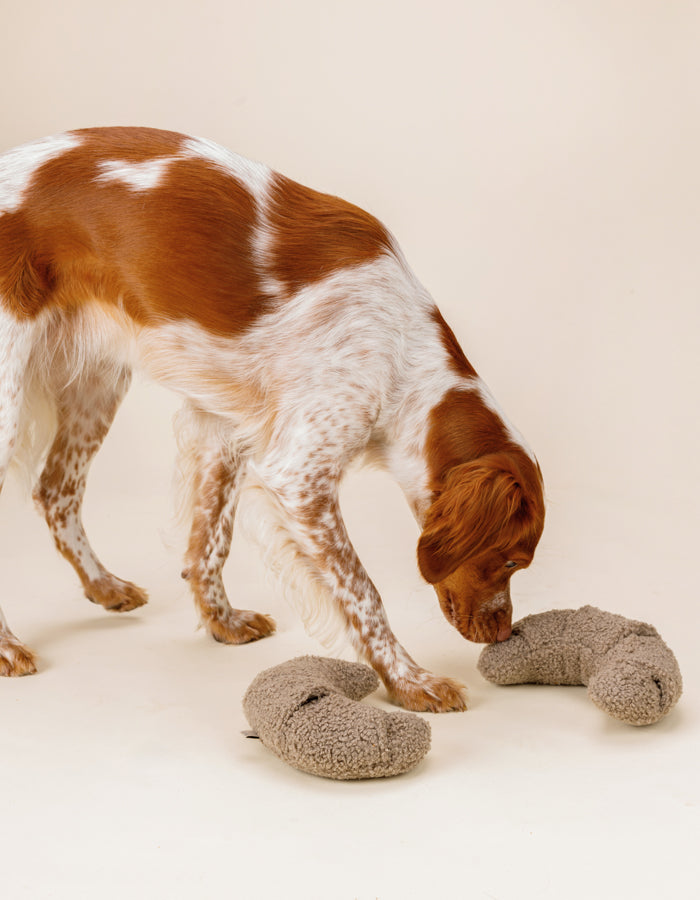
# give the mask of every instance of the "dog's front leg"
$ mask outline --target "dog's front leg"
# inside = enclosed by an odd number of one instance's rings
[[[288,528],[305,560],[311,563],[328,590],[331,599],[341,611],[348,637],[357,653],[372,666],[382,679],[393,701],[411,710],[438,712],[466,709],[463,686],[451,679],[438,677],[418,666],[398,641],[391,629],[379,594],[361,563],[350,541],[339,509],[337,479],[328,473],[315,473],[291,480],[288,476],[269,479],[266,486],[273,493],[287,520]]]
[[[220,448],[204,448],[198,455],[194,486],[194,507],[190,537],[182,576],[189,582],[201,622],[218,642],[236,644],[245,643],[273,634],[276,624],[271,617],[249,610],[234,609],[230,605],[223,582],[222,571],[230,549],[235,513],[245,469],[240,460],[232,458]]]

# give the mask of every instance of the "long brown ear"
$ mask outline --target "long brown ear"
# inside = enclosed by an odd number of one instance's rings
[[[512,534],[514,521],[526,504],[524,493],[512,466],[504,455],[492,454],[455,467],[449,472],[444,486],[429,509],[417,549],[419,569],[428,583],[434,584],[449,576],[460,564],[486,550],[501,544],[507,545]]]

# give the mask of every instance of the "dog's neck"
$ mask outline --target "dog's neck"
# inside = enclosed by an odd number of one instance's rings
[[[541,489],[541,476],[536,459],[522,436],[507,419],[497,405],[483,381],[476,374],[453,382],[432,404],[424,421],[421,435],[404,428],[405,439],[390,452],[390,469],[404,492],[420,526],[436,493],[440,490],[449,471],[455,467],[490,454],[505,454],[513,460],[527,486],[535,491]]]

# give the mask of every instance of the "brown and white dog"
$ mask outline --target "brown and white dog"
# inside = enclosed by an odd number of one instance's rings
[[[268,635],[275,629],[270,617],[230,607],[221,578],[243,482],[266,508],[265,518],[252,506],[272,568],[301,591],[305,622],[338,612],[353,648],[379,673],[393,699],[411,710],[463,710],[462,686],[420,668],[393,635],[380,598],[349,540],[338,506],[338,483],[351,461],[364,458],[389,470],[403,490],[421,528],[417,561],[423,577],[434,585],[445,617],[470,641],[506,640],[511,632],[510,576],[532,560],[545,520],[539,465],[517,431],[508,423],[389,233],[373,216],[337,198],[320,194],[207,141],[169,132],[132,127],[75,131],[25,145],[0,156],[0,486],[12,459],[21,461],[33,439],[45,461],[34,492],[59,550],[75,568],[88,598],[110,610],[127,611],[146,603],[145,592],[109,573],[92,551],[81,523],[81,508],[87,471],[136,369],[185,397],[177,428],[192,497],[192,523],[185,570],[202,623],[219,642],[242,643]],[[32,653],[13,635],[0,612],[0,674],[21,675],[36,671]],[[47,440],[39,439],[47,407],[52,410]]]

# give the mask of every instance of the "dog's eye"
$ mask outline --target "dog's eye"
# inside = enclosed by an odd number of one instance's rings
[[[505,567],[511,569],[516,567],[518,562],[514,561],[509,561],[505,563]]]

